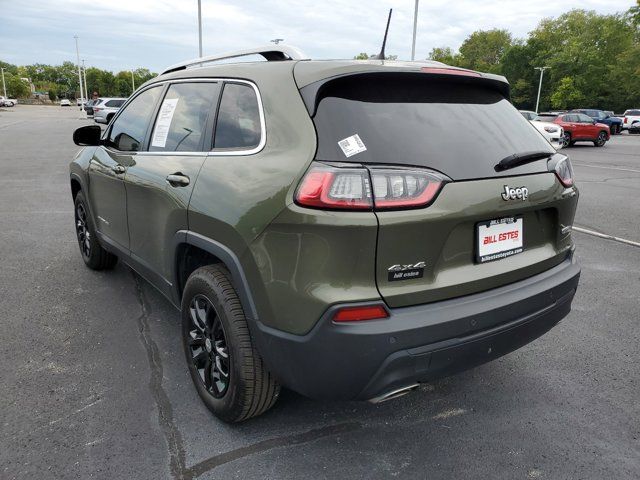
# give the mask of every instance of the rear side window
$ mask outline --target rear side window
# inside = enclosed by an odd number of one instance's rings
[[[159,87],[154,87],[142,92],[129,103],[116,119],[111,128],[108,138],[108,145],[118,150],[125,151],[139,151],[142,147],[152,114],[162,89]]]
[[[627,110],[624,114],[624,115],[635,116],[640,116],[640,110]]]
[[[203,142],[207,131],[212,131],[206,127],[213,119],[211,118],[218,100],[220,84],[211,82],[177,83],[170,86],[159,110],[150,144],[149,151],[203,151]]]
[[[421,166],[437,170],[455,179],[487,178],[505,174],[494,170],[495,165],[501,160],[511,155],[526,152],[540,151],[553,153],[553,149],[546,141],[500,92],[480,82],[463,79],[435,79],[423,74],[360,74],[336,79],[324,85],[318,92],[316,113],[313,118],[318,137],[317,160],[330,161]],[[547,171],[546,161],[542,160],[506,171],[507,175]]]
[[[260,144],[262,134],[258,99],[255,90],[250,86],[245,84],[227,83],[224,87],[217,117],[214,141],[214,149],[239,149],[243,150],[255,148]]]
[[[105,103],[106,108],[107,107],[118,108],[122,106],[124,104],[125,100],[110,100]]]
[[[579,123],[592,123],[593,119],[589,116],[584,114],[579,114],[577,115]]]

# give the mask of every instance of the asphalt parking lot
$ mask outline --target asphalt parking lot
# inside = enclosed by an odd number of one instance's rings
[[[157,292],[120,262],[113,272],[95,272],[85,268],[78,251],[73,226],[73,209],[68,180],[68,164],[78,149],[71,141],[72,130],[87,123],[75,108],[19,106],[0,111],[0,165],[5,178],[0,193],[0,479],[130,478],[135,479],[194,478],[221,479],[411,478],[436,479],[639,479],[640,467],[640,246],[578,232],[574,233],[582,274],[572,313],[547,335],[518,351],[482,367],[427,385],[400,399],[377,405],[354,402],[317,402],[286,391],[271,412],[243,424],[230,426],[215,419],[199,400],[188,375],[180,343],[179,314]],[[566,150],[572,159],[581,194],[576,226],[640,243],[640,136],[622,134],[600,149],[585,143]]]

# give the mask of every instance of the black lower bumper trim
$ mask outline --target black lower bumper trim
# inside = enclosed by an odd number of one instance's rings
[[[335,309],[330,309],[311,332],[303,336],[293,335],[258,324],[252,332],[265,363],[283,385],[304,395],[314,398],[343,399],[369,399],[416,382],[424,382],[452,374],[492,360],[519,348],[544,334],[569,313],[580,275],[580,267],[571,258],[543,273],[519,282],[485,292],[435,303],[411,307],[390,309],[390,318],[345,325],[330,322]]]

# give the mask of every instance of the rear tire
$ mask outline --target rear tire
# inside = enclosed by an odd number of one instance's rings
[[[600,131],[596,140],[595,142],[594,140],[594,145],[597,147],[603,147],[606,143],[607,140],[605,131]]]
[[[193,272],[187,281],[182,300],[182,331],[183,345],[190,374],[200,398],[217,417],[226,422],[240,422],[263,413],[273,406],[280,394],[280,387],[273,377],[267,370],[251,339],[247,320],[227,269],[221,265],[208,265],[200,268]]]
[[[76,232],[82,258],[86,265],[93,270],[99,270],[112,269],[117,263],[118,257],[103,249],[99,242],[83,193],[81,191],[77,193],[74,203],[74,208]]]

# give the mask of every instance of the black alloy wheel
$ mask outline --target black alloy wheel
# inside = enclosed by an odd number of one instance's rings
[[[91,255],[91,234],[88,227],[87,220],[87,213],[83,204],[81,203],[77,203],[75,211],[76,231],[81,253],[85,260],[89,259]]]
[[[228,389],[230,378],[230,357],[223,325],[211,301],[203,295],[198,294],[192,298],[189,308],[191,324],[190,325],[188,342],[192,361],[207,391],[216,398],[223,398]]]
[[[603,131],[601,131],[598,135],[597,140],[594,142],[597,147],[601,147],[605,145],[606,141],[606,133]]]

